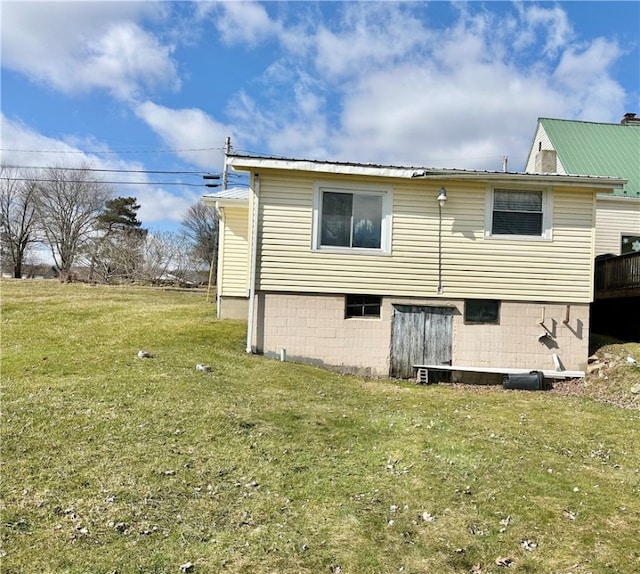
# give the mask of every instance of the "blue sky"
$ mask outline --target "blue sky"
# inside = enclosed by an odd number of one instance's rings
[[[640,2],[630,2],[154,2],[42,2],[2,0],[1,9],[1,159],[4,164],[25,166],[74,165],[86,160],[95,168],[141,172],[108,174],[110,181],[133,181],[136,185],[114,185],[115,194],[138,197],[143,224],[152,230],[175,230],[186,209],[205,193],[199,173],[222,171],[224,139],[229,135],[234,150],[291,157],[414,166],[499,170],[506,155],[512,171],[522,170],[538,116],[618,123],[625,112],[640,112]],[[197,172],[193,175],[141,173],[153,170]],[[232,176],[230,185],[243,182]]]

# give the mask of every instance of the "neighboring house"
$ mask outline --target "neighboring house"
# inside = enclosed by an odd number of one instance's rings
[[[220,217],[217,276],[216,280],[217,294],[217,314],[219,318],[247,319],[248,311],[249,283],[249,229],[248,224],[249,190],[240,188],[234,188],[203,197],[204,202],[218,211]]]
[[[217,206],[222,218],[218,283],[220,316],[242,316],[248,320],[247,351],[376,376],[413,377],[413,364],[428,364],[501,371],[505,369],[584,370],[588,355],[590,304],[593,294],[595,195],[624,187],[626,180],[619,178],[443,170],[231,155],[226,159],[231,168],[251,174],[248,196],[218,194],[205,197],[206,202]]]
[[[598,194],[596,205],[597,210],[596,221],[595,255],[611,254],[618,255],[633,251],[640,251],[640,118],[631,113],[625,115],[621,123],[615,124],[544,118],[539,119],[525,169],[526,173],[545,173],[623,177],[628,180],[624,187],[609,194]]]

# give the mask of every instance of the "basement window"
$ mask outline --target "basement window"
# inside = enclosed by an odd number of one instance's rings
[[[370,317],[375,317],[379,318],[381,314],[381,305],[382,299],[380,296],[364,295],[346,295],[345,314],[345,318]]]
[[[499,324],[500,301],[496,300],[477,300],[465,300],[464,311],[464,320],[465,324]]]

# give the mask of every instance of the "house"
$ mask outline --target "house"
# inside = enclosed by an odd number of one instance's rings
[[[216,283],[217,291],[217,317],[223,319],[247,319],[248,313],[249,289],[249,221],[248,217],[249,199],[249,190],[241,188],[233,188],[203,197],[204,203],[217,210],[219,215],[218,254],[218,259]]]
[[[226,162],[232,169],[250,173],[249,193],[205,196],[205,202],[221,211],[220,259],[218,280],[220,316],[248,319],[247,351],[373,376],[413,377],[415,365],[442,365],[454,370],[507,372],[511,369],[580,372],[587,365],[589,333],[589,307],[593,294],[595,196],[623,188],[628,181],[618,177],[559,175],[430,169],[337,162],[229,155]]]
[[[597,197],[595,256],[607,254],[619,255],[633,251],[640,251],[640,119],[633,113],[627,113],[619,124],[590,122],[547,118],[539,118],[525,168],[526,173],[545,173],[625,177],[627,184],[609,194],[599,193]]]

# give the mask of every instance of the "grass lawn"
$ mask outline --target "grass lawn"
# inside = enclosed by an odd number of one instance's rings
[[[246,355],[243,323],[215,320],[214,308],[201,293],[10,280],[1,282],[2,316],[1,573],[15,573],[357,573],[632,573],[640,570],[640,412],[580,397],[492,388],[472,389],[450,385],[418,386],[410,381],[372,380],[335,374],[313,367]],[[212,372],[196,371],[197,363],[211,364]],[[154,358],[138,359],[140,348],[152,352]]]

